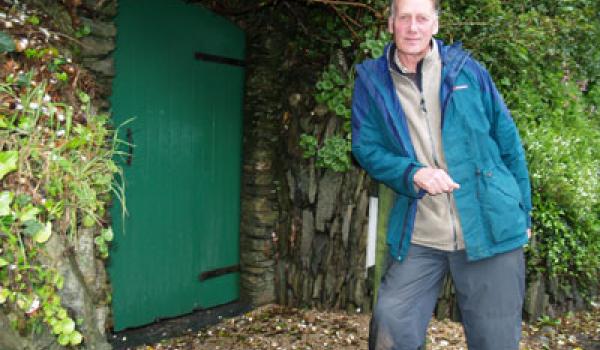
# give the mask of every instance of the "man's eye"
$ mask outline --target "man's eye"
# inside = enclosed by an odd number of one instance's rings
[[[429,18],[425,16],[418,16],[417,19],[418,22],[425,22],[429,21]]]

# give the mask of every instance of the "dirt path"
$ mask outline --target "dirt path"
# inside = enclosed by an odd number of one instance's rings
[[[247,350],[251,349],[288,350],[319,350],[323,349],[346,350],[367,349],[369,314],[350,314],[288,308],[274,305],[268,305],[238,317],[227,319],[216,325],[181,337],[165,340],[157,344],[151,344],[135,348],[135,350],[201,350]],[[558,319],[546,319],[534,325],[524,324],[521,350],[600,350],[600,309],[568,315]],[[427,349],[467,350],[461,325],[455,322],[432,320],[427,337]]]

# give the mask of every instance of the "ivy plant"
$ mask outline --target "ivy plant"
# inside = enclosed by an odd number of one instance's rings
[[[3,189],[0,193],[0,303],[7,310],[15,328],[22,332],[34,332],[44,324],[57,336],[58,343],[64,346],[76,346],[84,340],[76,322],[62,305],[58,291],[63,287],[63,277],[44,259],[46,246],[53,235],[60,235],[62,241],[74,246],[79,226],[100,227],[95,242],[99,258],[108,257],[108,245],[113,236],[111,229],[103,224],[106,206],[111,199],[111,192],[122,198],[124,189],[112,181],[122,170],[113,162],[119,142],[107,116],[91,113],[89,96],[82,92],[78,94],[86,121],[75,120],[74,107],[66,103],[53,101],[47,93],[48,82],[44,80],[36,84],[27,81],[22,88],[18,80],[8,78],[0,84],[0,94],[7,103],[0,107],[0,136],[2,147],[0,153],[0,180]]]

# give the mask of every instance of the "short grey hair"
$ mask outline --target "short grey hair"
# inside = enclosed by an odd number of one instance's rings
[[[440,0],[429,0],[433,3],[436,15],[439,15],[440,9]],[[395,4],[397,0],[390,0],[390,17],[393,17],[395,14]]]

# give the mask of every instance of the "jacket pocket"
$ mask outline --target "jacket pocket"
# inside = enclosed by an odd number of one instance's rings
[[[504,165],[497,165],[490,169],[482,170],[479,174],[479,178],[478,182],[480,198],[483,220],[487,230],[491,234],[492,240],[496,243],[501,243],[524,235],[527,229],[526,214],[517,182],[512,175]]]

